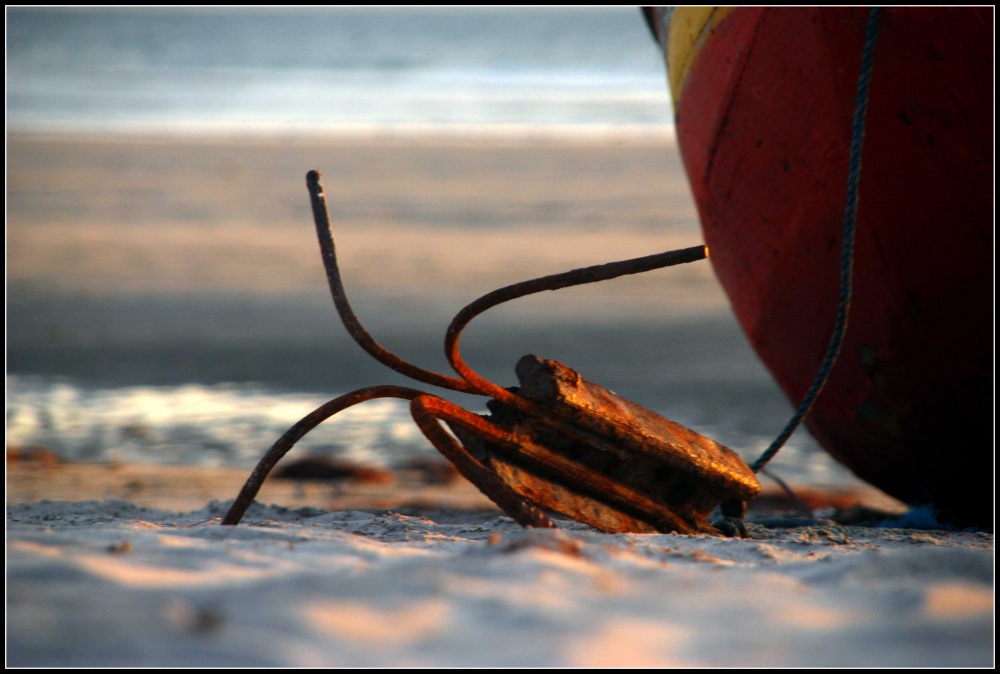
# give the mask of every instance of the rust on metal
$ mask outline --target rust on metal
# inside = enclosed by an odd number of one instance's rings
[[[605,531],[675,531],[683,533],[715,533],[707,518],[718,505],[729,500],[749,501],[760,492],[756,477],[735,451],[589,381],[563,364],[529,355],[519,360],[516,370],[521,388],[516,393],[550,412],[545,417],[529,416],[493,400],[489,405],[492,422],[520,440],[503,445],[491,444],[459,428],[452,428],[467,446],[475,446],[489,455],[493,465],[516,490],[563,514]],[[518,447],[541,446],[561,461],[561,474],[552,463]]]
[[[536,527],[555,526],[546,511],[559,513],[607,532],[666,532],[719,535],[742,532],[741,518],[747,502],[761,491],[755,475],[734,451],[585,379],[564,364],[528,355],[515,366],[520,386],[507,390],[477,374],[463,360],[458,347],[461,332],[473,318],[495,305],[534,293],[601,281],[706,258],[707,248],[700,246],[575,270],[499,288],[466,306],[454,319],[445,334],[445,352],[458,377],[428,371],[404,360],[377,343],[363,327],[350,307],[340,276],[324,191],[317,171],[310,171],[307,180],[321,252],[335,306],[350,335],[374,358],[410,378],[439,387],[489,397],[490,415],[477,415],[436,396],[402,386],[374,386],[343,395],[319,407],[288,430],[264,455],[224,518],[222,524],[237,525],[275,464],[310,430],[343,409],[380,396],[410,400],[412,417],[425,436],[461,473],[520,525]],[[707,520],[715,508],[721,508],[725,522],[717,527]]]

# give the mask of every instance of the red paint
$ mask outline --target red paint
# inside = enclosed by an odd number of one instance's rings
[[[895,8],[883,12],[871,86],[857,227],[853,301],[848,332],[838,363],[806,423],[818,443],[860,477],[908,503],[932,502],[959,523],[993,523],[993,272],[993,16],[991,8]],[[678,109],[678,137],[716,272],[751,343],[791,401],[797,404],[811,384],[829,341],[836,308],[851,126],[868,10],[854,8],[736,9],[719,26],[689,73]]]

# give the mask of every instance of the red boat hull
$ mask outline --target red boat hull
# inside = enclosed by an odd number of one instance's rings
[[[863,155],[854,258],[854,292],[844,346],[827,384],[805,424],[824,449],[864,480],[911,504],[933,503],[943,519],[962,524],[991,525],[994,511],[993,430],[993,16],[991,8],[900,8],[884,10],[875,54]],[[840,257],[852,122],[868,8],[739,8],[716,16],[704,26],[684,64],[683,79],[674,72],[678,140],[697,204],[714,269],[751,344],[791,401],[797,404],[811,384],[828,345],[838,302]]]

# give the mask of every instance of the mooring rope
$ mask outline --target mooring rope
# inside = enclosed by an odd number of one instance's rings
[[[851,298],[854,255],[854,241],[865,122],[874,51],[879,31],[881,8],[876,7],[871,10],[868,18],[866,39],[863,52],[859,77],[850,151],[846,206],[841,252],[840,293],[835,323],[827,351],[811,386],[792,417],[778,436],[765,451],[750,467],[755,473],[760,472],[777,453],[794,432],[810,410],[827,381],[840,350],[847,327]]]

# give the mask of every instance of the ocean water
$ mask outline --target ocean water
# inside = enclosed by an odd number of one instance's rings
[[[169,132],[197,133],[234,131],[315,132],[332,129],[495,129],[499,128],[664,129],[672,118],[661,58],[637,7],[581,9],[424,9],[402,8],[366,9],[36,9],[14,8],[7,11],[7,130],[12,131]]]
[[[305,135],[327,131],[420,133],[425,132],[661,133],[670,131],[672,114],[660,55],[636,7],[579,9],[154,9],[14,8],[7,11],[7,133],[65,133],[194,135],[248,133]],[[359,357],[342,335],[337,349],[347,355],[318,369],[306,346],[290,339],[274,344],[205,341],[195,350],[186,341],[194,325],[219,319],[183,306],[190,323],[176,325],[176,307],[122,307],[96,297],[86,306],[13,297],[7,309],[10,326],[6,418],[8,447],[45,446],[70,459],[251,466],[285,429],[320,403],[356,386],[402,382],[383,376],[379,365],[358,369]],[[588,376],[623,393],[754,458],[778,432],[792,411],[728,320],[725,326],[697,325],[665,345],[662,325],[632,326],[653,336],[621,351],[619,334],[597,335],[564,358],[571,364],[591,363]],[[413,456],[434,453],[398,401],[374,401],[342,414],[301,441],[301,451],[339,455],[362,463],[393,466]],[[850,481],[848,473],[821,454],[801,430],[781,455],[782,474],[791,480],[828,484]],[[84,312],[72,334],[53,334],[54,314]],[[437,333],[432,339],[409,335],[418,354],[441,353]],[[682,366],[704,359],[704,345],[727,335],[703,368]],[[247,363],[274,362],[250,380],[243,376]],[[257,308],[233,305],[232,312],[254,318]],[[334,384],[325,378],[330,370],[353,375]],[[491,366],[498,372],[511,367],[514,359]]]

